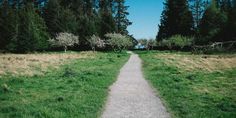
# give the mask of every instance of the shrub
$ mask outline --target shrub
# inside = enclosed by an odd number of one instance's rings
[[[151,48],[151,51],[156,44],[156,40],[152,39],[148,39],[150,40],[147,40],[146,47],[147,50],[150,50]]]
[[[156,44],[156,41],[152,39],[141,39],[137,42],[139,42],[139,44],[148,50],[153,49],[153,48]]]
[[[179,35],[175,35],[171,37],[166,39],[162,40],[159,45],[164,46],[165,48],[165,46],[169,48],[170,49],[172,49],[174,47],[178,47],[182,49],[185,47],[187,47],[192,46],[193,42],[193,38],[186,37]]]
[[[147,44],[147,39],[139,39],[138,41],[142,46],[146,46]]]
[[[79,37],[74,35],[70,33],[59,33],[56,37],[55,39],[50,39],[49,41],[52,46],[59,47],[64,47],[64,51],[66,52],[67,51],[67,47],[70,46],[74,46],[75,44],[79,44]]]
[[[113,33],[109,33],[105,35],[108,39],[107,42],[115,51],[117,50],[121,52],[122,50],[127,49],[127,48],[132,46],[133,44],[130,38],[127,36],[121,34]]]
[[[87,40],[90,45],[90,47],[91,47],[94,52],[96,48],[97,47],[101,48],[105,47],[105,45],[104,41],[100,39],[101,38],[95,35],[94,35],[89,38]]]

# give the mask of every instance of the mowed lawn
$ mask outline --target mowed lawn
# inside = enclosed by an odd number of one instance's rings
[[[130,56],[125,53],[103,53],[99,52],[95,53],[89,52],[83,52],[79,53],[73,52],[68,53],[37,54],[21,55],[14,55],[9,54],[5,55],[0,55],[0,71],[1,69],[0,78],[0,118],[39,118],[43,117],[52,118],[94,118],[99,117],[103,109],[108,93],[109,86],[115,81],[120,69]]]
[[[159,96],[160,95],[172,116],[178,118],[236,118],[236,54],[205,55],[194,55],[189,53],[167,52],[162,52],[154,51],[150,52],[142,51],[137,51],[143,61],[143,65],[145,77],[158,92]]]

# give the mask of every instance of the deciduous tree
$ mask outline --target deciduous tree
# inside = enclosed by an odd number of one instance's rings
[[[70,33],[60,33],[55,37],[57,38],[53,38],[49,40],[49,41],[52,46],[59,47],[63,47],[65,52],[66,52],[69,46],[74,46],[75,44],[79,44],[79,37],[74,35]]]
[[[94,52],[96,51],[96,47],[102,48],[105,47],[105,42],[104,41],[100,39],[101,38],[95,35],[92,36],[86,40],[88,41],[90,46]]]

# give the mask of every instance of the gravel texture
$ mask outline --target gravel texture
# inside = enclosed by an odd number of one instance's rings
[[[157,97],[155,93],[144,78],[143,75],[141,68],[141,60],[138,56],[137,54],[132,54],[129,60],[124,66],[121,70],[119,75],[117,81],[111,86],[107,103],[106,104],[105,110],[102,115],[101,117],[104,118],[170,118],[170,116],[163,105],[159,97]]]

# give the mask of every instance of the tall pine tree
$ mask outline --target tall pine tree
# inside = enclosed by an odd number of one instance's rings
[[[194,27],[195,25],[195,29],[198,30],[202,16],[204,12],[205,8],[205,4],[206,4],[204,0],[190,0],[191,6],[192,7],[190,7],[192,11],[193,17],[195,23]],[[195,31],[197,32],[199,31]]]
[[[162,39],[170,37],[177,34],[185,36],[190,36],[193,34],[193,30],[194,24],[192,14],[189,8],[187,0],[166,0],[164,11],[163,11],[161,19],[161,23],[159,26],[159,31],[157,36],[157,40],[162,40]]]
[[[125,0],[115,0],[116,4],[115,9],[116,7],[116,12],[115,19],[117,27],[117,32],[124,35],[128,35],[127,27],[132,24],[127,17],[128,14],[129,16],[129,12],[127,12],[129,6],[125,6]]]
[[[5,50],[12,51],[16,50],[16,43],[15,43],[17,39],[18,35],[18,14],[17,9],[14,8],[14,6],[10,6],[10,3],[8,1],[4,1],[0,6],[0,43],[0,49]]]
[[[31,2],[27,2],[24,8],[21,9],[19,15],[19,35],[17,39],[17,51],[20,52],[29,52],[33,51],[42,50],[46,49],[48,45],[48,41],[49,37],[47,32],[46,31],[46,26],[44,21],[35,11]]]
[[[100,0],[99,3],[99,14],[101,18],[100,27],[100,37],[104,38],[104,35],[108,33],[111,33],[116,32],[116,26],[115,21],[113,15],[113,10],[112,6],[114,1],[112,0]]]
[[[236,41],[236,0],[233,0],[232,8],[229,13],[228,18],[228,29],[230,30],[226,30],[229,32],[227,34],[229,38],[228,40],[235,41]]]
[[[211,4],[210,5],[206,10],[201,21],[200,28],[200,32],[201,38],[200,38],[195,42],[198,44],[207,44],[218,41],[222,40],[222,38],[220,36],[220,32],[221,32],[223,27],[225,26],[227,21],[227,17],[226,14],[222,13],[218,7],[217,9],[217,2],[214,0],[212,0]]]
[[[59,0],[49,0],[46,5],[44,9],[44,15],[43,13],[44,19],[44,20],[46,23],[48,33],[52,36],[50,37],[54,37],[60,32],[62,32],[62,30],[59,25],[60,23],[59,18],[60,20],[60,15],[61,9],[60,5]]]

